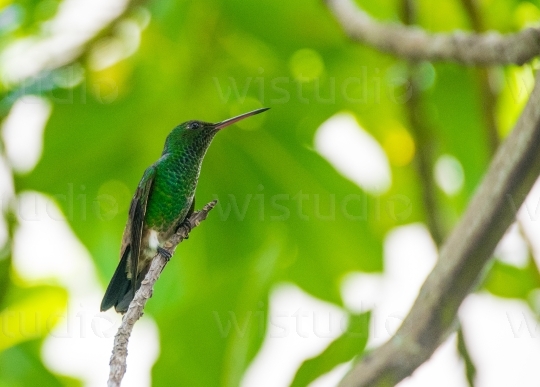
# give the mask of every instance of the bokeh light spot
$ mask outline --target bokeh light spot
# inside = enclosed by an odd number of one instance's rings
[[[2,126],[1,130],[1,134],[5,144],[7,157],[14,169],[19,172],[24,173],[31,171],[35,166],[41,157],[43,146],[43,135],[45,127],[51,113],[52,108],[50,103],[43,98],[30,95],[18,99],[9,113]]]
[[[385,136],[383,142],[383,147],[388,157],[391,164],[399,167],[408,165],[412,160],[415,154],[415,143],[408,131],[399,125],[395,125]]]
[[[294,53],[289,62],[290,70],[296,80],[303,82],[309,82],[321,76],[324,70],[324,61],[319,53],[311,49],[301,49]]]
[[[514,19],[514,22],[518,28],[524,28],[532,25],[537,23],[540,18],[540,12],[539,8],[535,5],[529,2],[521,2],[516,8],[513,19]]]
[[[435,165],[435,179],[439,187],[448,195],[453,195],[459,192],[463,188],[464,180],[464,173],[462,165],[456,158],[450,155],[442,155],[437,161]]]
[[[381,146],[369,133],[360,126],[353,115],[348,113],[339,113],[325,121],[316,131],[314,141],[314,148],[324,158],[340,173],[367,191],[374,193],[382,193],[388,190],[391,185],[391,173],[388,161]]]

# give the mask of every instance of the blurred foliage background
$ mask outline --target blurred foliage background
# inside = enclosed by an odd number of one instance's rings
[[[153,385],[226,386],[236,386],[261,346],[265,332],[256,324],[249,324],[247,334],[222,337],[211,313],[245,315],[253,311],[268,311],[269,292],[276,283],[292,282],[315,297],[343,307],[339,284],[348,272],[383,272],[383,242],[386,234],[398,225],[426,222],[437,244],[451,230],[486,169],[498,141],[510,131],[527,98],[534,70],[529,66],[477,70],[443,62],[411,64],[349,41],[321,1],[299,0],[293,2],[223,0],[135,1],[77,50],[52,58],[34,73],[1,80],[0,118],[5,119],[16,102],[30,94],[45,99],[52,109],[43,134],[43,155],[33,170],[20,172],[12,168],[15,196],[24,191],[38,191],[55,199],[72,229],[91,254],[104,287],[117,264],[119,245],[131,196],[145,168],[159,157],[167,133],[178,123],[191,119],[217,121],[258,107],[269,106],[271,110],[218,134],[206,156],[197,192],[197,208],[217,197],[220,205],[180,249],[157,284],[146,312],[156,320],[160,333],[160,356],[152,371]],[[316,129],[335,114],[344,111],[353,114],[360,126],[372,135],[385,151],[391,166],[392,185],[385,192],[367,192],[341,174],[313,149]],[[503,0],[480,0],[475,15],[464,0],[438,2],[419,0],[414,21],[429,31],[480,30],[517,31],[540,16],[539,1]],[[4,219],[9,233],[0,252],[0,319],[13,309],[56,314],[65,309],[69,293],[57,284],[34,284],[23,281],[11,265],[12,239],[17,227],[16,209],[2,197]],[[43,365],[39,349],[52,325],[32,337],[0,337],[0,386],[79,385],[74,378],[54,374]],[[64,3],[53,0],[0,0],[0,55],[7,62],[17,43],[50,36],[50,24]],[[525,299],[540,285],[538,269],[531,257],[524,268],[496,261],[481,287],[498,296]],[[318,358],[304,364],[294,383],[304,385],[335,365],[350,360],[361,351],[366,341],[345,334]],[[356,1],[376,19],[395,22],[406,21],[401,0]],[[464,182],[457,190],[444,191],[435,179],[434,168],[444,155]],[[350,325],[366,331],[365,315],[350,315]],[[396,195],[407,198],[405,202],[395,201]]]

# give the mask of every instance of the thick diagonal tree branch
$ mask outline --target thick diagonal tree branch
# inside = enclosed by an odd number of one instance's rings
[[[505,64],[523,64],[540,54],[540,28],[528,28],[518,33],[504,35],[494,32],[480,34],[474,33],[455,32],[450,34],[437,33],[433,34],[428,33],[420,28],[389,23],[382,23],[375,20],[366,13],[357,7],[353,0],[325,0],[338,21],[347,34],[353,39],[378,49],[410,60],[453,61],[468,64],[486,65]]]
[[[438,262],[426,280],[411,310],[396,333],[387,343],[376,349],[354,366],[340,383],[341,387],[380,386],[394,385],[409,375],[428,358],[447,336],[455,321],[457,311],[464,298],[474,288],[484,267],[504,233],[515,219],[516,213],[540,173],[540,78],[537,73],[535,86],[526,106],[513,131],[499,148],[483,180],[460,221],[441,248]]]
[[[114,340],[114,344],[110,362],[110,371],[108,383],[108,387],[120,387],[124,375],[126,371],[127,349],[129,339],[135,323],[143,314],[143,310],[146,303],[152,295],[154,285],[168,261],[161,254],[157,254],[152,261],[150,268],[134,298],[130,304],[128,310],[124,315],[120,326]],[[207,216],[209,212],[213,209],[218,201],[214,200],[206,205],[199,211],[194,212],[189,218],[189,222],[191,227],[185,226],[180,227],[176,233],[165,243],[164,249],[173,255],[177,245],[187,238],[191,230],[199,225]]]

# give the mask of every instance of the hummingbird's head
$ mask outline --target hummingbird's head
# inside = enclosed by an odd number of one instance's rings
[[[264,112],[270,108],[262,108],[216,123],[210,123],[196,120],[184,122],[173,129],[166,139],[163,154],[177,150],[183,152],[204,153],[210,144],[211,140],[218,131],[243,119]]]

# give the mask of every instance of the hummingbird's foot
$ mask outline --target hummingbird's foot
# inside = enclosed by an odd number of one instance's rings
[[[172,255],[169,251],[166,250],[161,247],[158,246],[157,250],[159,254],[163,256],[166,260],[167,262],[171,259]]]
[[[188,218],[186,218],[180,225],[178,229],[179,229],[182,227],[186,227],[188,231],[185,238],[183,239],[189,239],[189,234],[192,230],[191,222],[190,222]]]

